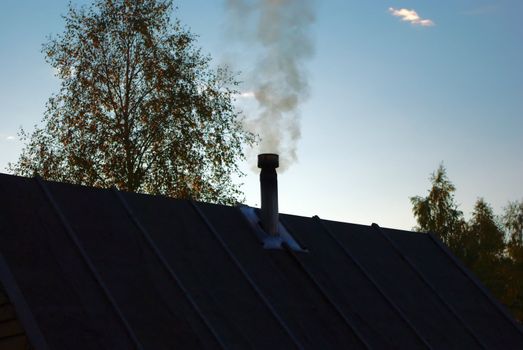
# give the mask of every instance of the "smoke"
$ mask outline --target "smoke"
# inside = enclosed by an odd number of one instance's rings
[[[299,107],[308,98],[308,81],[304,64],[313,54],[313,45],[309,29],[314,21],[312,0],[226,0],[231,18],[230,24],[233,28],[232,33],[241,40],[250,44],[249,48],[259,56],[253,62],[255,66],[248,66],[246,86],[257,102],[257,112],[253,115],[248,115],[246,123],[248,129],[259,135],[261,140],[257,152],[268,153],[279,153],[283,170],[297,160],[297,145],[301,135]]]

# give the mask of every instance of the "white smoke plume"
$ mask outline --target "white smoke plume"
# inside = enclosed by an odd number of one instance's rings
[[[249,69],[246,83],[248,88],[253,94],[258,104],[258,111],[256,115],[247,117],[247,127],[261,137],[258,153],[280,153],[282,170],[297,160],[297,144],[301,134],[300,130],[299,109],[300,105],[308,96],[308,82],[304,63],[313,55],[313,45],[310,33],[311,26],[314,21],[313,8],[313,0],[227,0],[227,6],[232,17],[231,22],[236,28],[236,36],[251,44],[251,48],[260,55]]]

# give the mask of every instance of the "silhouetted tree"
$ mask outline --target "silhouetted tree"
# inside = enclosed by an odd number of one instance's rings
[[[461,254],[457,251],[462,245],[461,241],[464,239],[465,223],[462,213],[454,201],[454,195],[455,187],[449,180],[447,176],[445,167],[441,164],[438,169],[431,175],[430,179],[432,186],[426,197],[415,196],[410,198],[413,208],[413,212],[418,224],[415,228],[417,231],[430,232],[434,233],[456,253]]]
[[[509,235],[509,240],[512,246],[523,246],[523,200],[520,202],[515,201],[509,203],[505,210],[503,217],[502,216],[503,223],[507,230]]]
[[[470,220],[467,226],[467,230],[465,244],[465,248],[467,253],[464,258],[465,264],[474,271],[481,281],[499,298],[503,300],[505,295],[506,267],[507,260],[504,256],[505,245],[504,236],[504,232],[497,222],[491,207],[482,199],[479,199],[476,203]]]
[[[244,158],[243,146],[253,143],[253,136],[242,129],[240,118],[233,105],[237,82],[225,68],[210,69],[210,57],[203,55],[195,45],[195,36],[181,26],[178,20],[170,20],[173,7],[171,0],[97,0],[91,7],[77,9],[71,6],[65,18],[65,30],[63,34],[49,41],[43,48],[48,63],[53,67],[61,81],[60,91],[49,99],[42,126],[30,134],[21,132],[26,144],[17,162],[10,165],[10,171],[20,175],[31,176],[37,173],[47,179],[103,187],[114,186],[123,190],[162,194],[178,197],[189,197],[207,201],[232,203],[241,193],[231,181],[231,176],[240,173],[237,163]]]
[[[509,240],[507,246],[507,250],[510,260],[510,264],[508,273],[507,292],[507,304],[521,322],[523,322],[523,200],[509,203],[504,212],[502,219],[503,224],[506,229]]]
[[[466,222],[454,199],[455,187],[447,177],[445,168],[441,165],[430,177],[432,186],[426,198],[418,196],[410,198],[418,225],[415,229],[419,231],[432,232],[442,239],[454,254],[458,258],[482,281],[491,292],[511,310],[517,319],[523,322],[523,203],[512,202],[505,210],[502,220],[498,220],[489,204],[482,199],[478,199],[474,207],[471,219]],[[510,237],[507,245],[506,237]]]

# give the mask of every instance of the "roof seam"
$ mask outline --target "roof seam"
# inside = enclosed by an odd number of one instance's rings
[[[207,318],[205,316],[200,308],[190,294],[179,277],[170,266],[154,241],[148,232],[138,219],[129,205],[120,192],[113,187],[112,190],[116,196],[133,223],[143,236],[156,256],[160,261],[162,265],[167,271],[170,276],[175,282],[191,305],[201,319],[209,330],[220,346],[221,348],[226,349],[227,347]]]
[[[124,316],[122,311],[117,304],[116,301],[103,281],[99,273],[80,242],[76,234],[58,205],[58,204],[53,197],[49,189],[38,175],[35,179],[58,217],[62,225],[78,250],[84,261],[87,265],[93,276],[101,288],[109,302],[117,314],[124,327],[137,348],[143,350],[143,346],[137,338],[128,321]]]
[[[416,336],[428,349],[432,349],[431,345],[427,341],[410,321],[404,313],[386,294],[370,274],[363,266],[345,246],[334,235],[326,226],[322,220],[317,216],[312,217],[323,229],[327,233],[337,244],[343,251],[344,253],[358,268],[371,283],[379,293],[400,317],[409,327],[413,331]]]
[[[340,308],[332,299],[323,287],[319,283],[306,268],[295,252],[290,248],[286,242],[282,242],[282,246],[285,250],[293,259],[296,263],[307,276],[313,283],[317,288],[325,299],[335,310],[343,320],[346,325],[350,328],[355,335],[359,342],[363,344],[365,348],[369,349],[373,349],[367,342],[357,328],[353,323],[343,312]]]
[[[515,321],[500,304],[495,298],[493,298],[489,291],[485,289],[483,285],[470,273],[458,259],[451,254],[449,250],[432,232],[428,232],[427,234],[431,241],[437,245],[444,253],[458,268],[476,287],[480,289],[481,293],[488,299],[491,304],[493,304],[498,312],[511,323],[518,332],[523,335],[523,328],[519,325]]]
[[[218,241],[227,254],[248,282],[255,292],[278,322],[280,325],[286,332],[294,343],[297,348],[304,349],[304,347],[286,324],[265,295],[263,294],[261,290],[247,272],[219,234],[217,231],[194,201],[190,200],[189,202],[198,215],[199,215],[207,227]]]
[[[372,227],[383,237],[393,248],[393,249],[407,264],[416,274],[420,279],[437,297],[440,301],[451,313],[461,324],[465,329],[482,348],[486,349],[488,348],[479,338],[450,304],[438,293],[436,289],[428,280],[424,275],[404,253],[401,250],[397,244],[384,232],[378,224],[374,223],[373,222]]]

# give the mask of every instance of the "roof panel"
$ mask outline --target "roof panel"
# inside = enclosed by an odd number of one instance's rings
[[[441,303],[430,289],[418,276],[401,256],[392,248],[390,244],[376,229],[372,227],[326,221],[326,225],[331,229],[333,233],[355,256],[368,270],[383,290],[389,295],[412,323],[417,325],[418,330],[427,341],[436,348],[451,348],[457,346],[462,348],[473,349],[479,347],[475,339],[469,335],[460,323],[445,306]]]
[[[16,282],[41,329],[49,346],[54,349],[62,349],[123,348],[132,346],[116,316],[69,238],[34,180],[25,179],[9,176],[1,175],[0,190],[3,198],[9,198],[9,201],[0,201],[0,251],[15,278]]]
[[[423,347],[423,342],[402,316],[391,304],[391,300],[381,293],[379,287],[373,284],[373,279],[364,267],[358,265],[358,261],[354,260],[350,248],[345,251],[329,233],[320,221],[296,216],[284,215],[281,219],[285,224],[292,235],[297,236],[302,243],[311,248],[310,254],[303,254],[304,263],[317,278],[322,285],[331,292],[337,304],[348,314],[355,318],[359,327],[372,346],[377,347],[399,348],[404,347]]]
[[[250,347],[257,348],[280,347],[292,347],[292,342],[275,320],[230,258],[187,201],[174,201],[168,198],[126,194],[126,198],[136,212],[138,217],[160,249],[171,267],[179,274],[181,279],[206,316],[224,339],[224,343],[229,347],[245,348]],[[230,218],[225,216],[225,221]]]
[[[172,284],[164,282],[169,280],[166,274],[117,199],[112,191],[50,183],[49,187],[61,210],[64,214],[100,276],[115,304],[114,307],[121,310],[125,322],[129,323],[131,336],[138,338],[138,343],[145,347],[152,347],[158,349],[169,349],[177,346],[192,347],[199,346],[199,340],[186,320],[181,307],[174,306],[170,302],[173,297],[182,295]]]
[[[135,348],[169,349],[174,348],[311,348],[388,348],[406,349],[429,348],[439,349],[458,348],[522,348],[522,334],[469,277],[429,236],[400,231],[287,215],[280,215],[282,222],[294,238],[307,248],[307,253],[284,248],[277,250],[264,249],[252,228],[238,208],[78,186],[0,175],[0,234],[0,278],[8,291],[19,291],[12,304],[20,315],[35,315],[21,320],[29,339],[36,340],[39,330],[52,349]]]
[[[286,251],[276,250],[265,250],[262,246],[238,209],[232,211],[226,207],[206,204],[202,204],[203,211],[212,223],[221,234],[231,250],[242,264],[249,274],[258,284],[263,293],[267,297],[293,333],[306,347],[315,348],[331,348],[335,347],[348,348],[363,348],[361,342],[350,327],[346,325],[338,313],[326,302],[320,291],[312,285],[307,276],[295,263]]]
[[[515,330],[513,324],[502,314],[498,310],[491,299],[487,298],[463,272],[456,265],[427,234],[411,233],[390,229],[384,229],[386,233],[400,246],[404,254],[408,256],[427,277],[442,296],[459,314],[474,333],[478,337],[489,347],[507,349],[514,348],[514,344],[519,346],[523,340],[523,334]]]

